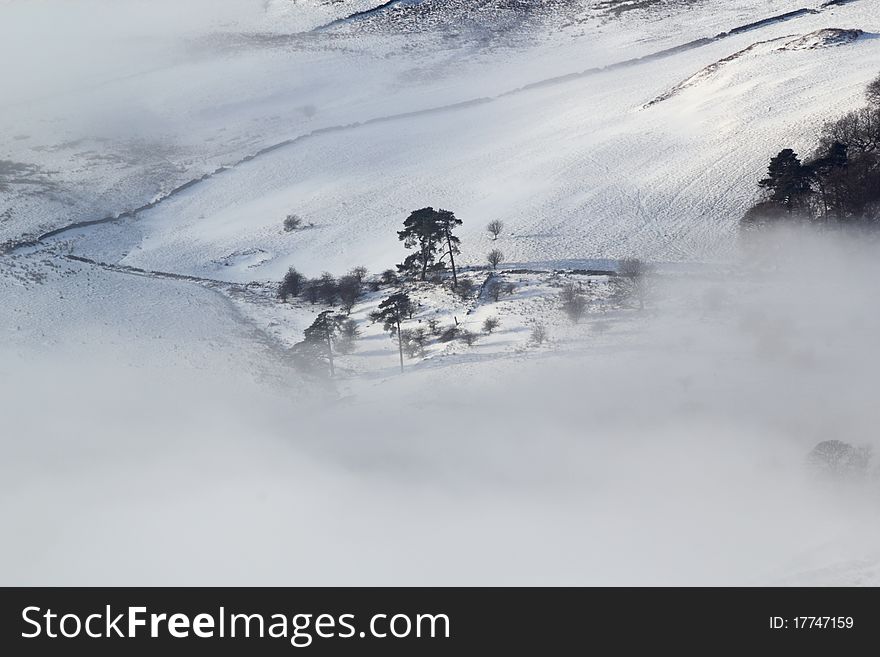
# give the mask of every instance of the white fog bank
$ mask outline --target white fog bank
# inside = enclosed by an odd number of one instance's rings
[[[878,267],[870,244],[824,237],[785,236],[761,257],[733,268],[660,274],[647,309],[589,318],[577,327],[552,329],[552,348],[501,360],[474,359],[409,368],[405,374],[377,381],[342,381],[348,396],[336,402],[303,379],[302,388],[280,387],[276,378],[253,378],[242,361],[226,369],[151,361],[151,345],[139,340],[124,363],[78,332],[93,354],[87,365],[62,342],[3,353],[0,393],[4,409],[0,482],[0,577],[4,584],[589,584],[877,584],[880,580],[877,471],[855,481],[826,481],[809,474],[804,457],[824,439],[876,447],[877,407],[872,403],[880,364],[880,312],[871,300]],[[250,365],[277,361],[277,355],[256,351]]]

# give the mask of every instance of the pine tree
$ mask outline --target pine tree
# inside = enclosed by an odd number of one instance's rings
[[[418,274],[421,281],[426,280],[427,271],[435,267],[436,257],[439,244],[445,236],[437,217],[438,213],[431,207],[426,207],[412,212],[404,223],[404,229],[398,232],[399,239],[404,242],[404,246],[409,249],[414,248],[418,250],[406,258],[398,268],[403,272]]]
[[[783,205],[790,214],[796,205],[811,192],[810,183],[812,173],[809,167],[803,165],[792,149],[784,149],[776,156],[771,159],[768,169],[768,177],[758,182],[759,186],[771,191],[770,200],[775,203]]]
[[[400,292],[391,295],[380,303],[376,312],[372,313],[371,318],[375,321],[382,321],[384,330],[397,335],[400,359],[400,368],[402,373],[404,368],[403,349],[403,339],[401,333],[401,325],[405,318],[412,315],[413,309],[413,303],[406,293]]]
[[[437,213],[437,222],[440,227],[446,242],[446,250],[442,257],[449,255],[453,277],[453,289],[457,288],[457,274],[454,259],[454,254],[460,253],[459,248],[460,240],[452,234],[453,230],[463,222],[460,219],[456,218],[453,212],[441,209]]]
[[[813,160],[809,165],[821,199],[823,215],[827,218],[831,208],[835,209],[836,219],[843,219],[845,212],[845,171],[848,164],[848,146],[836,140],[827,149],[824,155]]]
[[[418,249],[397,267],[400,271],[418,275],[420,280],[426,280],[428,271],[445,269],[444,259],[448,256],[453,276],[453,288],[457,287],[457,273],[454,256],[459,253],[460,240],[453,233],[456,227],[462,224],[461,220],[457,219],[453,212],[445,210],[435,210],[429,206],[412,212],[404,223],[404,230],[398,232],[398,236],[407,249]]]
[[[311,348],[319,351],[323,350],[328,360],[330,376],[333,377],[335,373],[333,355],[333,340],[339,330],[344,318],[334,315],[332,311],[328,310],[320,313],[311,325],[304,332],[304,343],[307,348]]]

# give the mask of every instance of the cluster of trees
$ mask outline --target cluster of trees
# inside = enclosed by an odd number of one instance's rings
[[[463,298],[472,298],[477,287],[468,277],[459,279],[454,257],[460,253],[460,240],[454,232],[463,223],[450,211],[425,207],[410,213],[397,235],[406,248],[413,251],[397,268],[384,271],[378,278],[368,282],[366,267],[356,267],[339,279],[327,272],[310,280],[291,266],[278,287],[278,295],[283,302],[298,297],[311,303],[341,307],[342,313],[326,310],[318,314],[314,322],[304,332],[304,340],[294,347],[296,355],[326,361],[331,376],[335,374],[334,353],[351,353],[360,332],[357,323],[348,318],[352,309],[368,288],[376,292],[383,286],[399,286],[402,277],[421,281],[442,280],[440,275],[451,271],[451,285],[454,292]],[[390,335],[397,338],[401,371],[404,366],[404,354],[414,357],[422,355],[427,344],[433,338],[442,343],[459,339],[472,346],[480,335],[455,325],[443,328],[435,318],[414,328],[403,328],[404,323],[413,317],[414,303],[405,291],[398,289],[383,300],[370,318],[374,322],[380,322]],[[487,289],[488,297],[497,302],[503,294],[513,294],[515,285],[490,279]],[[505,258],[499,249],[492,249],[485,259],[494,271]],[[505,228],[502,221],[496,220],[487,224],[486,231],[496,240]],[[297,215],[289,215],[285,221],[285,230],[296,230],[302,226],[302,220]],[[483,333],[490,334],[501,325],[496,316],[483,321]]]
[[[340,304],[347,315],[364,293],[364,286],[367,270],[363,267],[357,267],[338,279],[328,272],[323,273],[320,277],[313,279],[308,279],[295,269],[291,267],[283,278],[277,293],[283,302],[292,297],[302,298],[313,304],[322,303],[326,305]]]
[[[453,289],[458,289],[459,282],[454,257],[460,253],[460,239],[454,235],[455,229],[463,223],[451,211],[426,207],[412,212],[404,222],[404,229],[398,232],[398,236],[406,248],[415,250],[398,267],[399,273],[424,281],[438,274],[451,271]],[[498,249],[493,249],[486,255],[486,262],[495,270],[504,259],[503,253]],[[495,241],[504,229],[504,223],[499,220],[493,220],[485,228]]]
[[[758,184],[765,196],[745,214],[743,222],[747,224],[760,224],[793,218],[812,221],[857,222],[880,222],[880,76],[869,85],[866,94],[868,105],[824,126],[820,134],[817,148],[803,160],[790,148],[784,149],[771,159],[766,177],[760,180]]]

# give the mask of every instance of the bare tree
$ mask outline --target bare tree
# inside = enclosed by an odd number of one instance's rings
[[[485,319],[481,329],[486,333],[490,335],[500,326],[500,322],[497,317],[492,316]]]
[[[340,325],[336,343],[337,351],[343,354],[351,354],[355,349],[355,344],[360,335],[360,330],[356,321],[348,319]]]
[[[419,348],[420,353],[423,353],[428,339],[428,333],[424,327],[418,326],[412,330],[412,340]]]
[[[487,225],[486,229],[492,237],[493,241],[496,240],[503,230],[505,224],[500,220],[493,220]]]
[[[460,339],[464,342],[469,346],[473,346],[479,337],[477,333],[465,329],[460,331],[459,334]]]
[[[578,295],[569,301],[563,303],[562,308],[567,317],[576,325],[583,317],[587,309],[587,301],[583,296]]]
[[[639,304],[639,310],[644,309],[649,290],[650,281],[648,268],[640,259],[634,258],[630,258],[621,261],[618,268],[618,275],[629,280],[629,294],[637,300]]]
[[[531,333],[531,342],[534,344],[539,346],[545,342],[548,338],[546,327],[543,324],[539,323],[533,326]]]
[[[294,214],[288,214],[283,223],[284,231],[289,232],[294,231],[302,226],[302,219],[298,215]]]
[[[581,291],[581,287],[572,282],[568,282],[564,287],[560,295],[563,311],[573,323],[577,324],[586,312],[587,306],[587,302]]]
[[[418,327],[413,329],[403,330],[401,334],[403,347],[408,357],[413,358],[422,356],[427,342],[427,335],[426,330],[422,327]]]
[[[366,267],[362,266],[357,266],[350,271],[348,275],[353,277],[357,280],[359,284],[363,284],[366,278],[368,271]]]
[[[473,280],[469,278],[465,278],[458,281],[458,285],[456,291],[461,298],[466,299],[470,298],[474,293],[475,286]]]
[[[502,291],[503,287],[501,283],[497,281],[492,281],[487,288],[487,294],[492,301],[498,302],[501,296]]]
[[[444,343],[449,342],[453,340],[458,336],[460,331],[458,327],[453,325],[442,330],[438,338],[438,341]]]
[[[493,270],[497,269],[497,265],[503,261],[504,256],[502,252],[498,249],[494,249],[487,254],[487,262],[492,266]]]

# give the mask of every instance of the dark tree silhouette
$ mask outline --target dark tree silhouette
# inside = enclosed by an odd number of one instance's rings
[[[313,279],[304,282],[301,295],[312,304],[316,304],[321,298],[322,291],[321,288],[321,281],[318,279]]]
[[[504,256],[502,252],[497,249],[492,249],[487,255],[487,262],[492,266],[493,270],[497,269],[497,265],[503,261]]]
[[[812,180],[820,197],[822,215],[827,218],[832,210],[838,220],[843,219],[846,212],[846,170],[848,163],[848,145],[835,141],[819,156],[813,159],[808,165],[812,173]]]
[[[442,260],[448,255],[453,275],[453,287],[457,287],[457,273],[453,256],[459,253],[459,240],[453,233],[454,229],[462,223],[452,212],[444,210],[435,210],[430,206],[412,212],[404,223],[404,230],[398,232],[398,236],[407,249],[416,249],[415,253],[408,256],[398,268],[402,272],[418,276],[421,281],[426,280],[428,272],[442,270],[445,266]]]
[[[338,283],[334,276],[328,272],[324,272],[319,280],[318,285],[320,292],[320,297],[323,302],[328,305],[332,305],[336,302],[338,295]]]
[[[380,303],[377,310],[371,316],[372,321],[383,321],[383,328],[393,335],[397,334],[400,359],[400,368],[402,373],[404,367],[403,350],[403,339],[401,335],[401,325],[405,318],[412,315],[413,309],[413,303],[406,293],[400,292],[391,295]]]
[[[789,213],[810,193],[810,183],[812,175],[810,168],[803,165],[795,152],[791,149],[784,149],[776,156],[771,159],[767,177],[759,181],[759,186],[766,189],[770,192],[769,200],[785,207]]]
[[[353,307],[362,294],[361,282],[355,275],[351,274],[340,278],[336,287],[342,308],[349,315]]]
[[[871,106],[880,107],[880,77],[876,77],[867,87],[865,94],[868,101]]]
[[[333,377],[335,373],[333,355],[333,340],[341,325],[343,318],[334,315],[333,312],[328,310],[320,313],[312,324],[304,332],[304,341],[307,346],[313,348],[317,351],[323,350],[328,360],[330,376]]]
[[[295,269],[292,266],[285,275],[279,287],[278,294],[282,301],[286,301],[290,297],[298,297],[303,290],[304,284],[306,280],[304,276]]]
[[[441,259],[447,255],[449,256],[453,279],[453,290],[458,286],[457,273],[454,259],[454,255],[459,253],[460,239],[451,233],[456,227],[461,225],[462,221],[456,218],[453,212],[440,209],[437,214],[437,221],[446,243],[446,250]]]
[[[493,220],[487,225],[486,229],[488,233],[492,236],[493,240],[496,240],[503,230],[504,226],[503,222],[499,220]]]
[[[398,236],[407,249],[416,249],[416,252],[407,257],[398,268],[401,272],[417,275],[421,281],[426,280],[428,269],[435,267],[438,246],[443,237],[442,231],[437,219],[437,212],[431,207],[426,207],[412,212],[404,222],[404,229],[398,232]]]

